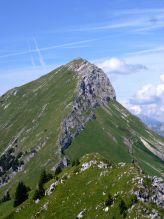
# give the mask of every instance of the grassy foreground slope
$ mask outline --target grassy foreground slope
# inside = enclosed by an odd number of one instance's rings
[[[105,157],[115,162],[132,162],[132,160],[137,161],[140,165],[148,174],[153,175],[163,176],[164,170],[164,162],[147,149],[141,140],[144,139],[153,148],[158,150],[160,149],[163,154],[164,146],[162,147],[163,142],[163,138],[150,131],[138,118],[132,115],[121,105],[115,101],[110,101],[108,105],[95,109],[96,115],[96,119],[88,123],[84,131],[78,136],[77,136],[72,144],[65,153],[74,160],[78,158],[87,153],[96,152],[101,153]]]
[[[30,198],[25,202],[14,210],[9,216],[3,218],[10,219],[10,218],[17,219],[37,218],[58,219],[69,218],[67,219],[82,218],[78,215],[81,213],[85,219],[95,218],[102,219],[118,218],[116,219],[127,218],[138,218],[143,219],[150,218],[151,211],[157,210],[162,219],[164,213],[161,208],[157,207],[155,204],[138,201],[133,193],[139,189],[140,189],[138,182],[142,179],[144,182],[145,187],[149,181],[145,175],[141,173],[140,169],[134,164],[126,164],[122,163],[116,164],[111,163],[98,154],[91,154],[85,156],[80,160],[80,164],[78,166],[68,167],[58,176],[58,180],[53,179],[44,186],[48,189],[54,182],[58,181],[60,182],[51,193],[52,194],[47,195],[37,203],[36,203]],[[120,204],[122,200],[125,204],[124,209],[124,213],[121,213],[121,209]],[[90,166],[86,166],[91,162],[95,162]],[[104,168],[102,164],[108,164]]]

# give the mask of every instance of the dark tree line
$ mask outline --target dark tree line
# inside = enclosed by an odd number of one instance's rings
[[[34,200],[41,199],[43,196],[44,198],[45,193],[44,184],[49,181],[49,180],[53,178],[52,174],[48,173],[47,174],[45,170],[44,169],[41,173],[38,185],[38,187],[35,192],[33,198]]]
[[[22,203],[27,199],[28,199],[28,193],[30,190],[29,186],[28,188],[22,181],[20,182],[19,182],[17,187],[16,189],[14,203],[14,207],[16,207],[20,205]]]
[[[7,193],[4,195],[0,201],[0,203],[2,203],[10,200],[11,198],[8,190]]]

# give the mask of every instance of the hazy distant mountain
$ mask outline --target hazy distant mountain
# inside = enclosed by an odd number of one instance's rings
[[[151,129],[160,135],[164,137],[164,122],[161,122],[155,119],[148,117],[144,115],[139,115],[139,116],[144,123]]]

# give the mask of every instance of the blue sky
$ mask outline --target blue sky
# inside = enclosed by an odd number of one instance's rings
[[[118,100],[136,114],[145,113],[150,116],[164,121],[164,103],[163,105],[164,94],[164,0],[100,0],[85,0],[81,1],[73,0],[48,0],[44,1],[38,0],[0,0],[0,25],[1,29],[0,40],[0,94],[2,94],[12,87],[19,86],[44,74],[61,64],[65,63],[77,57],[83,57],[97,64],[104,69],[109,76],[116,90]]]

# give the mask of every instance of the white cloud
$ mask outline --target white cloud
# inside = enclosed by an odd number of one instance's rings
[[[141,104],[145,105],[146,104],[150,104],[160,102],[164,102],[164,81],[162,80],[160,81],[162,82],[156,85],[152,84],[148,84],[144,86],[143,87],[143,88],[139,90],[135,96],[131,101],[132,102]],[[163,75],[162,74],[160,78],[163,79]]]
[[[158,98],[157,95],[157,88],[156,86],[152,84],[147,84],[149,85],[145,85],[142,89],[138,91],[134,99],[134,100],[131,101],[134,102],[132,101],[142,104],[153,103],[155,100],[156,102]]]
[[[130,110],[134,112],[133,113],[137,115],[141,113],[141,107],[138,105],[131,105],[130,109],[132,109]]]
[[[144,65],[138,64],[127,64],[124,60],[116,58],[109,58],[111,59],[107,59],[103,61],[97,63],[97,65],[101,68],[106,72],[112,74],[130,74],[135,73],[142,70],[146,70],[147,69]]]
[[[164,106],[161,106],[160,109],[160,111],[164,113]]]
[[[158,103],[142,105],[135,105],[129,102],[125,102],[123,103],[122,103],[129,111],[135,115],[140,116],[138,117],[143,116],[145,116],[149,118],[157,120],[161,122],[164,122],[164,106],[160,106],[160,104]]]
[[[163,100],[164,96],[164,84],[159,84],[156,89],[157,89],[157,93],[156,93],[158,97],[162,98]]]
[[[161,121],[164,122],[164,84],[163,75],[161,75],[161,82],[158,84],[148,84],[142,87],[136,94],[136,95],[127,102],[123,103],[123,105],[127,107],[133,114],[138,115],[144,115]]]
[[[164,75],[163,73],[160,77],[161,80],[164,84]]]

